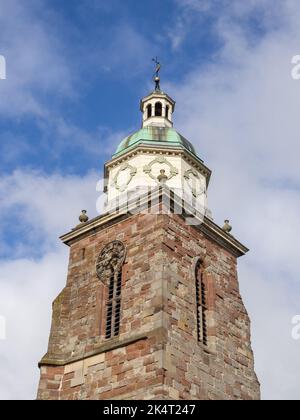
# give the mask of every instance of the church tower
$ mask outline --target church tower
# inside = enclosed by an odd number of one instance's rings
[[[66,285],[53,303],[52,323],[47,353],[40,362],[40,380],[37,399],[260,399],[260,388],[254,369],[254,363],[250,340],[250,322],[240,294],[237,273],[237,259],[249,250],[233,236],[227,220],[222,228],[215,223],[207,205],[207,193],[211,172],[196,152],[192,144],[173,128],[174,100],[160,89],[160,82],[157,68],[154,91],[141,100],[142,128],[125,138],[104,168],[106,182],[104,188],[107,198],[105,212],[90,221],[84,211],[80,217],[80,224],[60,238],[70,249],[68,273]]]

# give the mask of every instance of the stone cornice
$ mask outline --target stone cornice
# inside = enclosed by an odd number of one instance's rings
[[[184,160],[196,168],[205,176],[206,180],[206,187],[208,187],[211,175],[211,170],[204,164],[202,160],[195,155],[191,153],[187,150],[180,147],[173,146],[161,146],[158,144],[157,146],[153,145],[140,144],[120,156],[114,158],[104,164],[104,179],[108,179],[108,170],[113,167],[117,166],[129,160],[132,157],[144,153],[156,155],[156,154],[173,155],[181,156]],[[107,185],[104,186],[104,192],[108,191],[107,190]]]
[[[82,238],[90,235],[110,226],[132,217],[148,208],[149,202],[149,198],[148,194],[140,195],[138,206],[136,198],[119,207],[118,210],[112,213],[109,212],[99,216],[85,223],[80,224],[71,231],[59,237],[66,245],[70,245]],[[207,237],[214,241],[226,249],[236,257],[242,256],[249,250],[233,236],[225,231],[210,219],[196,211],[189,203],[185,202],[183,213],[178,215],[184,218],[192,216],[200,223],[193,224],[193,228],[197,229],[204,233]],[[182,207],[182,199],[175,194],[171,190],[166,187],[156,187],[151,193],[151,197],[152,203],[155,202],[168,205],[171,212],[179,213],[173,209]]]
[[[225,231],[211,220],[206,217],[204,223],[200,226],[200,230],[208,237],[217,243],[230,251],[234,256],[239,257],[247,253],[250,250],[240,242],[233,236]]]
[[[162,343],[166,342],[167,334],[167,330],[163,327],[159,327],[153,330],[144,333],[136,334],[135,333],[125,337],[118,337],[101,342],[97,345],[93,351],[87,352],[80,356],[71,357],[65,358],[61,358],[53,354],[48,353],[42,358],[38,364],[39,367],[47,365],[56,366],[62,366],[82,360],[96,355],[117,349],[139,341],[148,339],[154,336],[162,338]]]
[[[154,91],[145,97],[141,99],[140,104],[140,109],[143,113],[143,104],[147,101],[153,98],[166,98],[172,105],[172,112],[174,112],[176,102],[167,94],[161,91]]]

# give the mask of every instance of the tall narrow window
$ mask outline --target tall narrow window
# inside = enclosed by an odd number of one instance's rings
[[[196,285],[196,297],[197,319],[197,337],[198,341],[204,343],[202,344],[207,345],[207,336],[206,313],[207,309],[206,298],[206,294],[205,285],[203,279],[203,268],[201,262],[202,261],[198,261],[196,267],[195,277]]]
[[[156,102],[158,103],[155,103],[155,116],[162,116],[162,104],[160,102]]]
[[[125,248],[122,242],[118,241],[113,241],[104,247],[98,257],[96,265],[96,271],[99,278],[106,285],[106,299],[105,306],[106,304],[105,317],[105,338],[108,339],[119,335],[120,331],[121,309],[122,274],[122,268],[125,257]]]
[[[120,321],[121,299],[122,275],[121,270],[111,275],[109,283],[107,300],[106,307],[106,326],[105,337],[110,338],[119,334],[120,328]]]
[[[147,109],[147,118],[150,118],[152,115],[152,106],[153,105],[149,104],[146,109]]]
[[[169,118],[169,107],[170,106],[166,105],[165,114],[165,116],[168,120]]]

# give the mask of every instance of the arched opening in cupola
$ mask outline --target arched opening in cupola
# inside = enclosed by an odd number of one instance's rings
[[[150,103],[148,106],[147,104],[146,111],[147,119],[151,117],[152,115],[152,107]]]
[[[169,117],[169,107],[170,106],[166,105],[165,112],[165,116],[167,119],[171,119]]]
[[[156,104],[155,102],[155,116],[162,116],[162,104],[161,102],[157,102]]]

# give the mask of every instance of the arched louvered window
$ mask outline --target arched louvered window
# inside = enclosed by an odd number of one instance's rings
[[[147,118],[150,118],[152,115],[152,106],[153,105],[149,104],[146,109],[147,109]]]
[[[113,273],[110,278],[108,291],[108,295],[106,305],[106,322],[105,337],[110,338],[119,334],[120,328],[120,321],[121,299],[122,277],[122,273],[121,269],[117,273]]]
[[[122,269],[125,257],[125,248],[122,242],[118,241],[113,241],[105,246],[99,254],[96,265],[96,271],[99,278],[104,284],[106,288],[105,311],[105,338],[108,339],[119,335],[120,331],[121,309],[122,276]]]
[[[155,105],[155,116],[162,116],[162,103],[160,102],[156,102]]]
[[[203,267],[201,261],[199,260],[196,265],[195,272],[196,300],[197,322],[197,340],[207,346],[207,329],[206,316],[207,308],[206,289],[204,280],[203,275]]]

